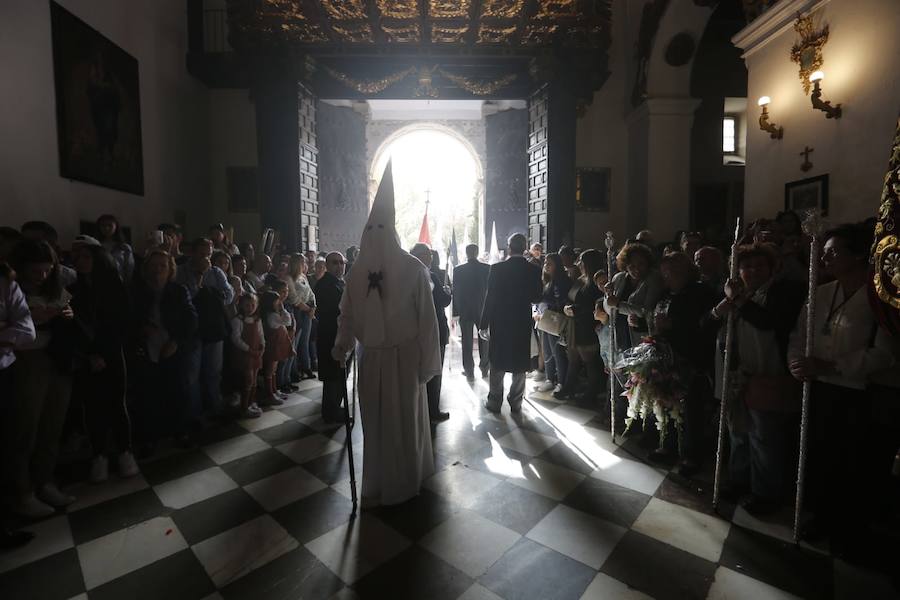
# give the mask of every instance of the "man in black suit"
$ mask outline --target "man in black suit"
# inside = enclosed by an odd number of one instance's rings
[[[484,305],[480,321],[479,329],[490,336],[489,354],[490,360],[489,394],[484,408],[499,414],[503,398],[503,379],[506,372],[513,373],[513,381],[507,398],[512,413],[520,413],[525,387],[525,373],[531,366],[530,348],[533,327],[532,304],[539,301],[542,293],[540,269],[528,262],[524,256],[527,242],[523,234],[513,234],[508,240],[508,256],[507,261],[491,265]]]
[[[340,303],[345,284],[343,279],[345,264],[344,256],[338,252],[332,252],[326,256],[326,272],[316,283],[315,288],[318,322],[317,350],[318,354],[318,378],[323,381],[322,410],[322,419],[328,423],[339,423],[345,419],[341,406],[343,387],[341,383],[345,374],[339,363],[332,358],[332,349],[334,345],[338,327],[338,318],[340,314]]]
[[[430,275],[433,300],[438,324],[441,361],[441,367],[443,368],[446,347],[449,341],[449,328],[445,310],[451,301],[450,289],[445,285],[443,272],[438,268],[438,273],[431,269],[434,255],[428,245],[423,243],[417,243],[409,252],[421,261]],[[426,383],[430,420],[434,423],[449,419],[449,412],[441,411],[439,406],[442,383],[442,375],[438,374]]]
[[[478,261],[479,247],[473,243],[465,248],[467,262],[457,267],[453,273],[453,315],[459,317],[459,324],[462,334],[462,358],[465,375],[470,381],[474,379],[473,341],[473,328],[477,328],[480,319],[487,287],[490,265]],[[479,351],[479,366],[483,377],[488,377],[488,342],[477,335]]]

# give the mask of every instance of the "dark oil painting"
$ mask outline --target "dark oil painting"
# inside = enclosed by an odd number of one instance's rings
[[[138,61],[94,29],[51,0],[52,32],[56,97],[58,138],[61,176],[140,195],[144,194]]]

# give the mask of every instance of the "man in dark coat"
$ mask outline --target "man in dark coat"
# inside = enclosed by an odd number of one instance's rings
[[[520,412],[525,388],[525,373],[530,367],[531,336],[534,325],[532,314],[532,304],[539,301],[542,293],[540,269],[527,261],[524,256],[527,242],[523,234],[513,234],[508,241],[508,259],[504,262],[491,265],[486,295],[479,328],[482,332],[487,331],[490,338],[489,355],[490,363],[489,394],[484,408],[496,413],[500,412],[503,396],[503,379],[506,372],[513,373],[513,381],[507,398],[512,413]]]
[[[443,368],[446,347],[449,342],[449,327],[446,315],[446,308],[450,303],[452,298],[449,287],[445,285],[446,272],[442,271],[434,261],[440,256],[431,250],[426,243],[417,243],[409,253],[420,260],[429,272],[431,280],[432,295],[438,324],[441,361],[441,367]],[[426,383],[430,418],[432,423],[449,420],[449,412],[441,411],[439,406],[442,383],[442,375],[438,374]]]
[[[339,363],[331,357],[338,328],[339,307],[345,284],[343,280],[345,264],[344,256],[338,252],[332,252],[326,256],[326,273],[317,281],[314,291],[316,296],[318,323],[317,349],[318,353],[318,377],[323,383],[322,408],[322,419],[328,423],[342,422],[344,417],[341,408],[344,372]]]
[[[453,273],[453,315],[459,317],[462,339],[462,358],[465,375],[469,380],[474,380],[473,337],[473,328],[477,327],[480,319],[487,287],[490,265],[478,261],[479,247],[470,243],[465,250],[468,262],[457,267]],[[488,342],[477,335],[479,352],[479,366],[483,377],[488,377]]]

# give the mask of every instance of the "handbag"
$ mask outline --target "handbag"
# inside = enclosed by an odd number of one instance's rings
[[[801,383],[790,375],[764,375],[754,374],[747,376],[743,395],[746,406],[752,409],[779,412],[798,412],[800,408]]]
[[[545,310],[542,314],[540,319],[537,324],[537,330],[542,331],[558,338],[565,324],[566,317],[562,313],[552,310]]]

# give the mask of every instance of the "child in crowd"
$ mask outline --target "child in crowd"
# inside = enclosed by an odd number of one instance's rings
[[[258,418],[262,412],[255,400],[258,373],[263,363],[263,354],[265,347],[265,336],[262,323],[257,313],[258,303],[256,295],[242,295],[238,302],[236,315],[231,322],[231,340],[233,347],[233,363],[242,383],[240,401],[241,417],[246,418]]]
[[[602,297],[596,301],[594,314],[595,324],[595,328],[599,342],[601,356],[604,362],[606,372],[611,374],[611,359],[610,354],[611,344],[609,322],[609,315],[605,310],[603,304],[603,299]],[[593,279],[595,284],[602,293],[608,281],[608,276],[606,270],[599,270],[594,274]]]
[[[264,404],[277,406],[282,404],[285,396],[277,390],[276,380],[278,367],[294,354],[292,341],[293,337],[290,329],[293,324],[293,320],[289,312],[285,310],[283,303],[287,293],[286,285],[281,282],[275,281],[272,289],[263,293],[260,298],[260,316],[263,321],[266,341],[265,353],[263,357],[263,376],[266,388],[264,399]]]

